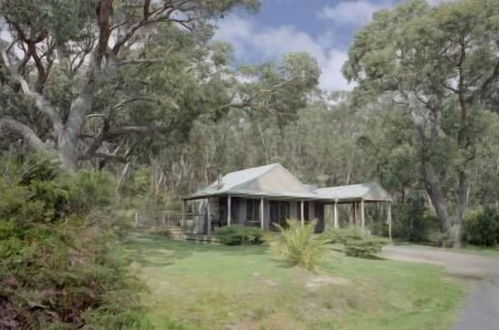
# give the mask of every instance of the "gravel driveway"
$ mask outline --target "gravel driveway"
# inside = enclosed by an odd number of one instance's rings
[[[472,289],[470,295],[466,299],[464,307],[458,318],[454,328],[456,330],[499,330],[499,258],[456,252],[444,249],[436,248],[413,246],[397,246],[392,245],[385,246],[380,256],[389,259],[412,262],[428,263],[443,266],[451,274],[460,277],[472,280]]]

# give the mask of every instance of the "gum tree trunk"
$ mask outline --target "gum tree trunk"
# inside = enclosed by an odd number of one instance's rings
[[[459,192],[455,213],[451,214],[449,212],[449,204],[443,192],[439,177],[430,175],[430,172],[427,165],[423,165],[423,169],[425,188],[429,196],[438,217],[442,234],[444,235],[442,243],[443,246],[457,248],[461,246],[462,232],[462,225],[467,204],[467,189],[466,175],[460,176]]]

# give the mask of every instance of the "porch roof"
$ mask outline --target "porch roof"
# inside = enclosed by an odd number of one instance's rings
[[[349,202],[361,200],[375,202],[385,202],[392,201],[391,195],[377,183],[372,182],[370,183],[357,184],[351,185],[347,185],[332,187],[320,188],[315,191],[315,193],[323,198],[340,202]]]

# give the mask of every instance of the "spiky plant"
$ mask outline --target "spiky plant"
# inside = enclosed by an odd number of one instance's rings
[[[291,266],[297,266],[302,267],[308,270],[313,270],[315,269],[320,258],[326,250],[326,246],[327,240],[325,240],[320,236],[314,236],[314,229],[316,225],[315,221],[302,226],[300,222],[296,220],[287,220],[288,227],[286,228],[277,225],[281,233],[277,240],[273,242],[272,247],[274,251],[280,258]]]

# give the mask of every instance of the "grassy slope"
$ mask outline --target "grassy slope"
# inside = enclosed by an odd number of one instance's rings
[[[150,316],[159,329],[220,329],[230,326],[241,329],[447,329],[462,300],[463,288],[455,282],[445,278],[441,270],[436,267],[391,261],[348,258],[332,254],[324,257],[319,274],[311,274],[297,268],[289,268],[273,260],[267,247],[242,247],[210,246],[192,243],[169,241],[161,237],[140,235],[129,244],[130,251],[152,292],[147,299],[151,309]],[[316,276],[329,276],[335,279],[348,279],[347,283],[323,285],[312,289],[305,286]]]

